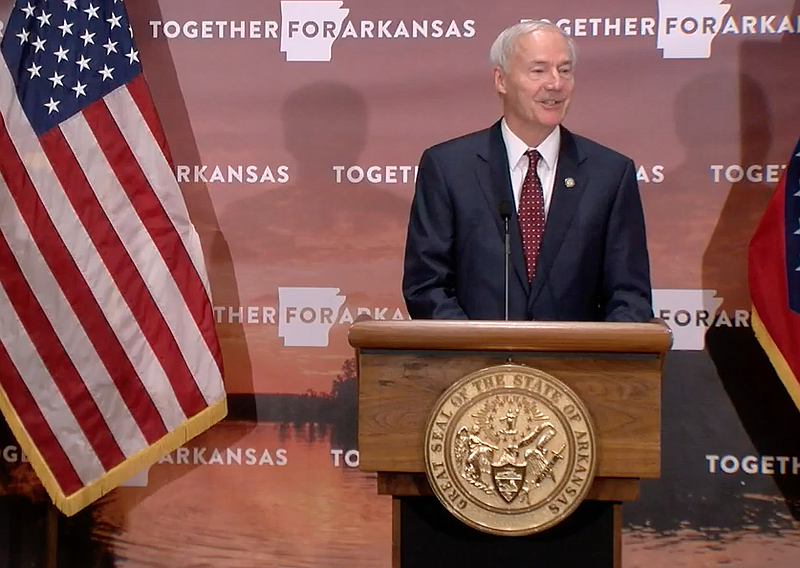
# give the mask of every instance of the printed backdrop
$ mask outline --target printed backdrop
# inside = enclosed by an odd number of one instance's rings
[[[646,215],[656,312],[672,326],[676,341],[664,367],[662,478],[643,483],[641,501],[624,506],[624,566],[796,567],[800,560],[800,417],[749,330],[746,246],[799,134],[800,4],[795,0],[623,0],[536,2],[423,1],[127,0],[126,5],[145,72],[166,129],[177,175],[201,238],[209,267],[217,327],[223,348],[231,412],[228,419],[72,519],[58,519],[58,566],[385,567],[390,565],[390,500],[376,495],[375,477],[359,471],[355,434],[355,374],[346,328],[362,312],[376,319],[407,319],[400,291],[405,229],[419,155],[426,146],[490,125],[500,115],[488,58],[489,46],[501,29],[521,19],[548,18],[574,36],[578,49],[577,88],[566,126],[634,158]],[[0,430],[0,566],[19,566],[40,557],[45,532],[46,498],[8,431]],[[6,21],[12,1],[0,0],[0,24]]]

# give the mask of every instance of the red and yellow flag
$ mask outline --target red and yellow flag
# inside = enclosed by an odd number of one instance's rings
[[[796,405],[800,407],[800,142],[799,141],[765,211],[764,215],[751,240],[748,253],[748,283],[753,307],[752,324],[755,334]]]

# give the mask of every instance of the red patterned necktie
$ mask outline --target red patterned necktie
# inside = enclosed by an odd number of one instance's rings
[[[525,154],[529,160],[529,165],[522,186],[518,211],[518,218],[528,279],[531,283],[535,275],[536,265],[545,224],[543,187],[537,172],[537,166],[540,155],[537,150],[528,150]]]

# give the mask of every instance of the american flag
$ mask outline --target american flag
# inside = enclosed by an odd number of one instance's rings
[[[175,179],[164,135],[146,83],[122,0],[21,0],[14,5],[0,45],[0,391],[0,409],[57,507],[70,515],[224,417],[226,406],[221,374],[221,355],[215,331],[201,246]]]
[[[751,240],[748,253],[748,276],[751,299],[753,304],[752,327],[776,371],[796,405],[800,410],[800,144],[799,140],[782,175],[777,187]]]

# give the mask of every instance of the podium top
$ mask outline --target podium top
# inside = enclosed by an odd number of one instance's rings
[[[661,320],[645,323],[590,322],[555,322],[459,320],[370,321],[358,321],[350,327],[348,339],[353,348],[371,349],[460,350],[573,352],[664,353],[670,349],[672,342],[672,333],[668,326]]]

